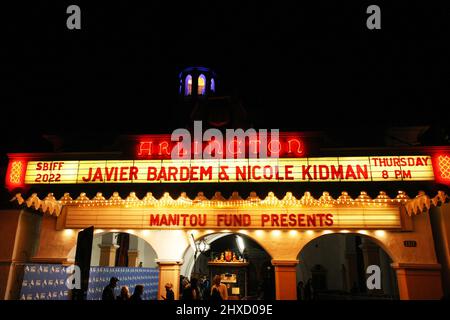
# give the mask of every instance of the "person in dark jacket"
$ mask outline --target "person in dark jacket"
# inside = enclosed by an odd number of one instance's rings
[[[189,285],[187,285],[183,291],[182,300],[201,300],[201,296],[200,291],[198,287],[198,280],[195,278],[191,278],[191,281]]]
[[[304,289],[304,300],[313,300],[313,291],[312,280],[313,279],[309,278]]]
[[[142,301],[142,296],[144,292],[144,286],[142,285],[136,285],[132,296],[130,297],[130,301]]]
[[[305,289],[303,281],[299,281],[297,285],[297,300],[305,300]]]
[[[205,279],[203,283],[203,291],[201,292],[202,296],[202,299],[207,300],[209,299],[210,295],[211,288],[210,283],[211,282],[207,279]]]
[[[114,293],[114,289],[117,285],[117,283],[119,280],[119,279],[115,277],[111,277],[110,282],[104,289],[102,293],[102,300],[108,301],[109,300],[116,300],[116,297]]]
[[[166,292],[166,297],[162,296],[163,299],[167,301],[173,301],[175,299],[174,296],[174,291],[172,290],[172,286],[173,287],[171,283],[167,283],[165,286]]]

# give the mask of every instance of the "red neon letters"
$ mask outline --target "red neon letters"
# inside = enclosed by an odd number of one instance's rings
[[[191,145],[191,158],[193,159],[200,155],[209,155],[216,158],[225,158],[227,153],[232,155],[236,158],[259,158],[263,147],[264,147],[268,154],[275,155],[279,157],[288,157],[290,158],[301,157],[305,155],[305,150],[303,142],[299,137],[294,134],[280,134],[280,139],[268,140],[266,146],[262,146],[260,139],[246,139],[245,143],[239,140],[224,141],[223,143],[216,140],[206,141],[193,141]],[[154,135],[148,138],[143,138],[137,142],[136,154],[138,159],[170,159],[173,150],[179,155],[187,156],[187,150],[183,150],[182,143],[175,141],[171,141],[170,136],[164,135]]]

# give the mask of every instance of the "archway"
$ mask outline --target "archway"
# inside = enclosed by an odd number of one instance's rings
[[[204,241],[208,244],[205,252],[198,252],[196,257],[192,248],[188,248],[183,259],[186,266],[183,270],[181,274],[189,279],[193,278],[202,279],[201,283],[205,283],[203,293],[203,299],[208,299],[209,291],[207,289],[215,275],[221,275],[223,282],[227,285],[230,299],[260,300],[258,299],[270,300],[275,299],[275,286],[274,269],[271,263],[272,258],[268,252],[256,241],[247,235],[241,233],[226,232],[222,233],[212,233],[200,238],[196,239],[196,244],[200,241]]]
[[[392,259],[382,246],[377,239],[358,233],[332,233],[319,236],[310,241],[303,247],[298,256],[299,264],[297,268],[297,300],[306,300],[375,299],[398,299],[398,287],[395,272],[391,267]],[[372,265],[379,267],[380,275],[379,288],[368,287],[367,278],[372,275],[373,271],[368,272],[367,268]]]
[[[157,254],[153,247],[144,238],[132,233],[119,231],[115,232],[108,231],[110,232],[95,232],[93,237],[91,259],[91,266],[106,266],[105,264],[100,262],[102,239],[105,245],[116,245],[118,250],[120,247],[117,243],[120,239],[120,235],[129,235],[127,250],[130,254],[127,256],[132,256],[132,259],[127,259],[126,266],[117,259],[117,249],[114,254],[113,263],[107,266],[146,267],[157,267]],[[75,262],[76,244],[70,251],[67,258],[68,262]],[[134,256],[136,256],[136,260],[134,260]]]
[[[110,277],[117,277],[119,280],[118,287],[115,288],[115,294],[119,295],[121,287],[126,286],[132,294],[136,285],[144,285],[144,293],[142,297],[145,300],[156,300],[158,291],[158,277],[157,254],[153,247],[143,238],[134,233],[118,231],[120,230],[104,232],[98,229],[94,234],[92,243],[90,268],[89,277],[89,287],[87,295],[87,300],[100,300],[103,288],[108,284]],[[67,261],[75,261],[76,245],[70,251]]]

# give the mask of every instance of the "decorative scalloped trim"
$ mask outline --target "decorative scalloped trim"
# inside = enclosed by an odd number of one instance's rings
[[[397,196],[393,200],[382,190],[374,200],[364,191],[354,200],[344,190],[337,199],[331,197],[328,192],[324,192],[319,199],[315,199],[310,192],[305,192],[302,198],[298,199],[289,191],[282,199],[278,199],[272,191],[264,199],[260,199],[255,192],[251,192],[249,196],[245,201],[237,192],[233,192],[229,199],[225,199],[218,191],[211,199],[207,199],[202,192],[199,192],[195,199],[191,200],[184,191],[175,201],[167,191],[158,201],[149,191],[142,200],[136,196],[135,192],[131,192],[125,199],[121,198],[118,192],[114,192],[111,197],[107,200],[100,191],[90,200],[83,191],[74,201],[68,192],[58,201],[51,192],[42,201],[35,192],[25,200],[19,192],[11,201],[17,201],[21,205],[53,215],[59,216],[63,206],[90,206],[95,207],[110,206],[133,207],[195,207],[201,206],[211,208],[244,207],[300,207],[341,206],[362,206],[397,205],[404,205],[409,216],[427,211],[433,206],[438,206],[449,201],[450,197],[444,191],[439,191],[435,197],[431,198],[422,191],[414,198],[410,199],[404,191],[399,191]]]

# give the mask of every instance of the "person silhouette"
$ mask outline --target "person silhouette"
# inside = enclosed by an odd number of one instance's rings
[[[144,286],[142,285],[136,285],[132,296],[130,297],[130,301],[142,301],[142,296],[144,292]]]
[[[115,277],[111,277],[109,284],[105,287],[102,293],[102,300],[108,301],[109,300],[116,300],[116,297],[114,293],[114,290],[117,285],[117,283],[119,280],[119,279]]]

